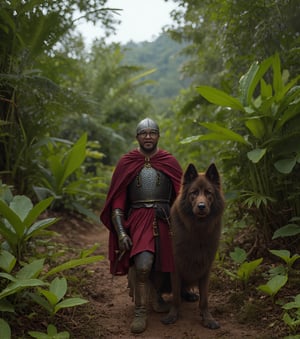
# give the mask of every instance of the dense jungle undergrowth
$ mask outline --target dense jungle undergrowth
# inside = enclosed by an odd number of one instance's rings
[[[90,223],[75,215],[61,215],[59,221],[50,227],[51,231],[55,231],[57,235],[46,241],[38,240],[41,253],[46,246],[56,256],[56,264],[78,257],[78,253],[84,249],[91,248],[98,243],[96,254],[104,258],[89,265],[76,267],[65,271],[59,276],[64,276],[68,282],[68,291],[66,296],[79,296],[89,302],[76,307],[62,309],[52,317],[37,304],[29,301],[26,297],[26,293],[15,300],[16,312],[8,316],[12,331],[12,338],[32,338],[27,334],[31,331],[46,333],[50,320],[61,336],[51,336],[45,334],[35,338],[68,338],[62,335],[68,333],[70,338],[79,339],[114,338],[127,338],[131,337],[129,328],[133,312],[133,303],[128,295],[126,277],[112,277],[109,272],[109,266],[107,255],[108,232],[104,226]],[[258,286],[262,286],[269,280],[266,276],[269,270],[281,267],[280,262],[265,254],[264,260],[250,274],[251,257],[239,264],[231,258],[243,257],[237,250],[242,244],[245,249],[251,243],[255,243],[249,230],[240,234],[235,243],[237,247],[230,253],[220,253],[225,249],[222,244],[211,275],[210,298],[210,307],[214,316],[221,323],[221,328],[217,330],[208,330],[201,325],[196,303],[183,302],[181,317],[175,325],[166,326],[160,322],[161,314],[149,313],[148,329],[139,337],[146,338],[277,338],[282,338],[293,332],[296,333],[296,327],[289,326],[284,322],[283,317],[286,312],[281,306],[292,300],[290,296],[296,296],[298,292],[299,280],[299,270],[291,270],[286,286],[273,295],[257,290]],[[171,295],[163,295],[167,301],[171,301]],[[258,247],[251,252],[261,253]],[[240,268],[243,264],[247,263],[248,267]]]

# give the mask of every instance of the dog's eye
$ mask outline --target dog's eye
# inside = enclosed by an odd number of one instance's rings
[[[199,190],[195,190],[191,192],[190,191],[190,195],[193,197],[195,197],[199,195]]]
[[[209,196],[213,194],[212,191],[209,190],[205,190],[205,195],[208,196]]]

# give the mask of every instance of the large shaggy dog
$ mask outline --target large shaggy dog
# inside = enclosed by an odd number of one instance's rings
[[[204,326],[213,329],[219,328],[219,324],[214,319],[208,309],[208,299],[209,277],[212,265],[218,248],[221,229],[221,221],[224,208],[224,199],[221,188],[220,177],[215,164],[211,164],[204,174],[199,174],[193,164],[190,164],[184,174],[182,180],[182,185],[181,190],[171,209],[171,221],[175,267],[175,272],[172,276],[172,288],[173,300],[171,309],[167,316],[161,320],[165,324],[170,324],[176,322],[181,301],[181,296],[180,291],[183,286],[189,287],[198,286],[200,295],[199,306]]]

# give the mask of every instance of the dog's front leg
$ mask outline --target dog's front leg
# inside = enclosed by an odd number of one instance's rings
[[[178,318],[179,311],[181,300],[181,281],[179,276],[178,273],[174,272],[172,273],[171,273],[172,293],[172,303],[171,308],[168,314],[162,319],[161,320],[162,323],[166,325],[168,324],[172,324],[176,322]]]
[[[209,311],[208,306],[208,299],[209,279],[209,274],[206,274],[199,282],[199,290],[200,298],[199,303],[200,313],[202,317],[203,325],[203,326],[208,328],[211,329],[216,329],[220,328],[220,327],[219,323],[215,320]]]

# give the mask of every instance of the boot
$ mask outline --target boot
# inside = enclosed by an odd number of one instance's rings
[[[149,285],[148,283],[144,281],[140,281],[137,279],[136,281],[134,294],[135,300],[135,307],[134,318],[131,324],[131,332],[136,334],[144,332],[147,326],[147,308],[149,292]]]
[[[133,320],[131,324],[131,332],[137,334],[144,332],[147,326],[147,314],[146,307],[135,307],[134,319]]]

